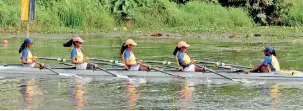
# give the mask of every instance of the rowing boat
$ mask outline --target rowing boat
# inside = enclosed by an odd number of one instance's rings
[[[303,80],[303,74],[289,75],[276,72],[266,73],[249,73],[251,74],[238,73],[222,72],[221,74],[230,78],[235,79],[244,79],[261,80],[265,80],[263,79],[269,80],[273,79],[274,80]],[[46,69],[40,69],[25,67],[23,67],[19,65],[20,66],[0,66],[0,74],[4,74],[8,75],[9,74],[20,74],[27,75],[25,74],[45,75],[50,75],[54,74],[50,71]],[[106,69],[114,73],[120,74],[131,77],[143,77],[147,78],[156,77],[160,78],[165,77],[171,77],[171,76],[161,73],[162,72],[152,71],[147,72],[145,71],[129,71],[121,69]],[[68,68],[51,68],[54,70],[61,73],[69,73],[76,74],[80,76],[112,76],[105,72],[98,70],[78,70],[67,67]],[[219,79],[223,79],[222,77],[214,74],[210,72],[200,73],[202,72],[188,72],[172,71],[168,71],[170,72],[177,75],[188,78],[202,78]]]

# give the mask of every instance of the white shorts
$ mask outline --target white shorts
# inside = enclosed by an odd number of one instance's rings
[[[189,65],[189,66],[184,68],[184,72],[195,72],[195,66],[196,65],[193,64]]]
[[[81,70],[86,70],[87,68],[87,63],[85,62],[81,64],[75,64],[76,68],[76,69]]]
[[[129,70],[134,71],[139,71],[140,67],[140,64],[139,64],[135,66],[131,66],[129,69]]]
[[[29,67],[34,68],[35,66],[35,62],[31,64],[23,64],[24,67]]]

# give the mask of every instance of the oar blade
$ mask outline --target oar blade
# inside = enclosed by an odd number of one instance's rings
[[[124,75],[116,74],[116,77],[120,78],[129,79],[131,79],[129,77]]]
[[[241,83],[252,83],[252,82],[245,79],[239,80],[241,79],[232,79],[233,81]]]

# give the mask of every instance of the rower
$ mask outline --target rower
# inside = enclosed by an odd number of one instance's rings
[[[28,67],[37,68],[41,68],[44,66],[42,65],[41,65],[37,63],[36,62],[37,57],[32,55],[31,51],[30,50],[33,46],[34,41],[32,39],[28,38],[26,38],[19,49],[19,54],[21,54],[21,62],[23,66]]]
[[[70,46],[74,45],[74,47],[71,52],[71,61],[74,65],[75,63],[76,69],[84,70],[82,69],[93,69],[94,67],[94,65],[90,64],[87,63],[88,57],[84,57],[84,56],[81,50],[82,44],[85,41],[83,40],[79,37],[78,36],[74,36],[73,39],[70,40],[64,44],[62,45],[65,47],[72,47]]]
[[[136,71],[149,71],[149,68],[147,66],[143,65],[141,65],[142,63],[140,61],[136,60],[136,58],[134,54],[133,55],[133,51],[135,47],[138,44],[136,43],[131,39],[129,39],[124,43],[123,44],[121,48],[120,53],[120,54],[122,57],[123,63],[125,64],[125,68],[129,70]]]
[[[262,64],[257,66],[249,71],[250,72],[271,72],[280,71],[280,68],[279,63],[276,57],[276,53],[273,47],[272,46],[268,46],[261,52],[264,52],[265,56],[266,56],[265,59],[264,59]]]
[[[190,45],[183,41],[180,41],[175,49],[173,53],[174,56],[176,56],[176,60],[178,65],[179,65],[181,70],[187,72],[203,72],[204,70],[204,69],[197,66],[193,64],[195,61],[195,60],[190,58],[187,54],[187,49]]]

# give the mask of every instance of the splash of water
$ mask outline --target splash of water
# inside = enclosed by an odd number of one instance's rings
[[[141,85],[142,84],[148,83],[146,82],[148,81],[144,78],[137,78],[139,79],[133,78],[129,78],[131,79],[128,79],[127,83],[130,85],[132,85],[137,87]]]

